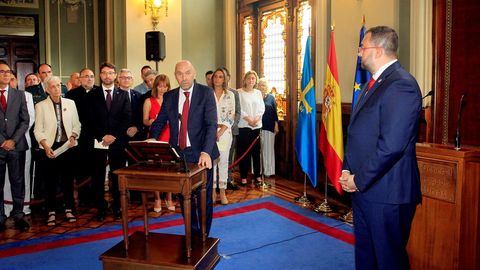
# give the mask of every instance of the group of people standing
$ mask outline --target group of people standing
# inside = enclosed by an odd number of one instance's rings
[[[97,220],[105,219],[109,206],[104,196],[104,182],[108,167],[111,173],[131,162],[125,153],[128,141],[150,138],[168,142],[186,155],[187,162],[198,162],[213,168],[210,174],[212,179],[210,197],[213,203],[216,199],[215,188],[219,188],[221,204],[228,204],[225,190],[231,174],[229,167],[236,152],[244,156],[240,162],[241,182],[245,185],[251,160],[253,160],[254,179],[261,182],[260,142],[257,138],[263,126],[268,127],[273,135],[279,130],[274,98],[267,94],[268,85],[262,92],[256,88],[259,81],[257,74],[252,70],[245,75],[243,87],[237,90],[228,87],[230,76],[228,69],[219,68],[212,72],[211,88],[197,84],[194,78],[190,83],[190,76],[197,73],[189,61],[181,61],[176,66],[175,75],[180,88],[194,85],[203,88],[195,92],[212,92],[214,110],[207,105],[208,123],[199,127],[200,133],[194,133],[193,123],[186,127],[181,125],[198,116],[196,111],[190,109],[190,117],[182,110],[172,114],[176,120],[161,117],[167,95],[171,88],[170,80],[167,75],[157,73],[148,66],[141,68],[143,83],[132,89],[133,75],[129,69],[117,70],[112,63],[103,63],[100,67],[100,86],[95,85],[95,73],[86,67],[79,72],[80,85],[68,91],[59,78],[53,75],[51,65],[40,64],[37,74],[28,74],[25,79],[25,91],[10,91],[21,94],[17,116],[23,125],[16,125],[15,136],[19,136],[14,152],[9,139],[12,135],[5,133],[1,151],[9,156],[18,150],[21,154],[14,166],[9,164],[8,158],[3,160],[7,163],[8,173],[5,194],[12,199],[5,198],[13,207],[4,207],[4,198],[0,196],[0,225],[3,230],[8,210],[21,229],[28,229],[29,225],[24,218],[25,213],[29,214],[29,196],[34,189],[36,198],[44,198],[48,226],[56,226],[59,206],[63,205],[64,217],[69,222],[75,222],[74,179],[80,182],[91,176],[91,184],[79,189],[79,200],[93,203],[97,210]],[[110,206],[115,219],[122,215],[119,200],[118,180],[114,174],[110,174],[113,201]],[[264,174],[269,176],[274,174],[274,158],[266,158],[269,154],[273,157],[273,140],[264,135],[263,145],[271,143],[270,150],[262,156],[271,162],[263,162]],[[175,101],[183,103],[188,99],[191,109],[208,101],[207,96],[197,100],[193,90],[191,96],[182,95]],[[0,87],[7,90],[12,72],[6,63],[1,63],[3,83]],[[162,209],[162,195],[156,191],[153,210],[159,213]],[[175,205],[170,192],[164,196],[167,210],[175,211]],[[210,125],[215,126],[214,140],[208,144],[209,130]],[[24,158],[32,152],[35,168],[30,172],[30,158]],[[63,192],[63,204],[59,204],[56,197],[58,190]],[[187,132],[186,140],[181,147],[182,128]],[[30,175],[35,177],[35,188],[30,187]],[[4,123],[7,129],[11,127],[9,117],[9,123]],[[8,95],[9,104],[15,100]],[[216,156],[212,143],[219,152]],[[198,125],[207,120],[200,119]]]
[[[223,67],[213,71],[208,71],[205,76],[208,85],[213,88],[217,99],[218,127],[217,138],[217,144],[220,151],[220,159],[218,163],[218,185],[220,193],[221,204],[229,203],[225,195],[225,190],[228,185],[235,189],[236,185],[232,180],[230,167],[239,160],[241,184],[246,186],[250,165],[253,165],[253,181],[262,182],[261,175],[270,176],[275,175],[274,137],[278,130],[278,119],[275,99],[269,92],[268,83],[265,78],[259,79],[256,71],[249,71],[244,75],[242,88],[234,89],[228,87],[230,76],[229,71]],[[214,177],[214,187],[218,187],[216,181]]]

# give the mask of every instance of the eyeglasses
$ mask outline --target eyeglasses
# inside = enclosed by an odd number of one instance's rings
[[[359,47],[358,50],[359,53],[363,52],[364,50],[376,48],[383,48],[379,46],[372,46],[370,47]]]
[[[129,76],[120,76],[119,79],[131,80],[133,77]]]
[[[0,75],[5,75],[3,74],[8,75],[12,74],[12,71],[11,70],[0,70]]]
[[[94,78],[94,75],[83,75],[85,76],[81,76],[81,78]]]
[[[108,72],[101,72],[102,75],[111,75],[109,76],[116,74],[114,71],[110,71]]]

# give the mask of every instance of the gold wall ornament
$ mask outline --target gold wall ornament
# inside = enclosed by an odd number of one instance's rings
[[[86,4],[86,0],[51,0],[51,3],[54,4],[58,3],[60,5],[64,4],[67,8],[67,9],[71,11],[75,11],[78,10],[81,5],[85,5]]]
[[[168,17],[168,0],[144,0],[144,9],[145,15],[149,15],[147,14],[150,13],[153,30],[156,30],[160,20],[163,16]]]

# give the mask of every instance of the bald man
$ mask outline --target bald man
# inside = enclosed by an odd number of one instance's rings
[[[219,152],[216,144],[217,118],[216,102],[213,90],[209,87],[195,82],[196,76],[196,70],[189,61],[183,60],[176,64],[175,71],[175,77],[180,87],[172,90],[164,94],[164,99],[161,110],[156,120],[152,123],[150,138],[157,138],[167,122],[170,124],[170,135],[169,144],[175,148],[179,154],[185,158],[187,163],[197,163],[208,168],[207,175],[206,195],[207,207],[206,219],[207,221],[206,232],[208,237],[212,221],[213,206],[212,197],[213,184],[212,161],[219,157]],[[193,198],[192,201],[192,234],[201,235],[200,225],[201,217],[200,207]],[[201,196],[198,189],[192,193],[192,198]],[[184,106],[185,102],[189,103],[188,118]],[[183,128],[186,130],[186,137],[181,136]],[[183,214],[183,197],[180,198]]]

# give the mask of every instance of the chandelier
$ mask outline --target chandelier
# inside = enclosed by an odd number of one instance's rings
[[[145,4],[144,11],[146,16],[150,11],[153,29],[155,30],[158,25],[159,21],[163,14],[164,13],[166,18],[167,16],[168,18],[168,0],[144,0],[144,6]]]

